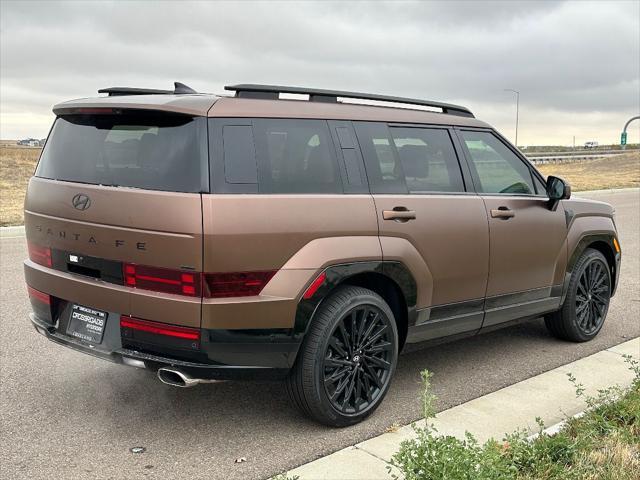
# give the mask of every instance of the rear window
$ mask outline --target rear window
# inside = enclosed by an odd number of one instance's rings
[[[119,114],[69,115],[57,117],[36,171],[36,176],[51,179],[83,183],[180,192],[199,192],[208,190],[208,175],[206,141],[206,120],[185,115],[138,111]]]

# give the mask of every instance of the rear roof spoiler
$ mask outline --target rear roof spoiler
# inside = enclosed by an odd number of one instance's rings
[[[144,89],[146,88],[124,87],[111,87],[98,90],[98,93],[106,93],[110,96],[142,95],[154,95],[159,94],[163,95],[174,94],[197,94],[198,92],[186,85],[180,82],[174,82],[174,90]]]
[[[234,91],[237,98],[248,98],[267,99],[278,100],[281,93],[298,94],[305,94],[309,95],[309,101],[335,103],[337,102],[338,97],[356,99],[425,106],[443,109],[441,113],[466,117],[475,118],[472,112],[465,107],[457,105],[439,102],[392,96],[354,92],[287,86],[266,85],[252,84],[240,84],[238,85],[224,86],[225,90]]]

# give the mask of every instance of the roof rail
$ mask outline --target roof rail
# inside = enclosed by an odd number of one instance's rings
[[[106,93],[110,96],[141,95],[151,95],[160,94],[164,95],[169,94],[192,94],[199,93],[181,82],[174,82],[174,91],[166,90],[150,89],[130,87],[111,87],[98,90],[98,93]]]
[[[279,94],[283,93],[296,94],[309,94],[309,101],[335,103],[337,102],[338,97],[386,102],[407,104],[441,108],[442,113],[461,116],[475,118],[472,112],[465,107],[446,103],[416,99],[383,95],[343,91],[307,88],[301,87],[249,84],[240,84],[236,85],[224,86],[225,90],[231,91],[235,91],[235,96],[239,98],[279,99]]]

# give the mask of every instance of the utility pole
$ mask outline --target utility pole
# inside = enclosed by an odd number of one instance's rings
[[[624,150],[626,149],[627,139],[627,128],[630,123],[635,120],[640,120],[640,116],[634,116],[627,121],[623,129],[623,131],[621,135],[621,149]]]
[[[518,147],[518,134],[519,112],[519,98],[520,92],[516,90],[512,89],[505,89],[505,91],[509,91],[515,93],[516,95],[516,116],[515,137],[515,146]]]
[[[575,134],[573,137],[573,150],[575,150]]]

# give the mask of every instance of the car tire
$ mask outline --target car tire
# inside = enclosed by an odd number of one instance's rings
[[[577,261],[569,282],[568,289],[564,303],[560,310],[545,316],[545,325],[553,335],[561,339],[576,342],[585,342],[594,338],[602,328],[608,311],[612,285],[610,268],[606,259],[602,253],[594,249],[586,249]]]
[[[288,393],[294,403],[304,414],[325,425],[336,427],[344,427],[358,423],[375,411],[388,391],[396,367],[398,354],[398,332],[393,313],[386,302],[374,292],[364,288],[353,286],[342,286],[322,302],[314,316],[299,352],[294,366],[286,382]]]

